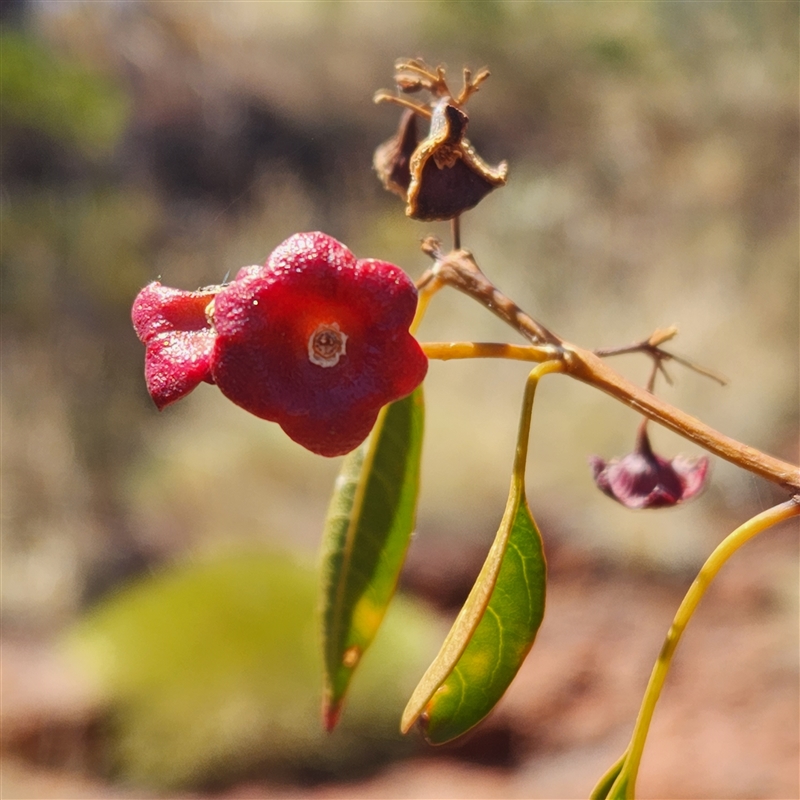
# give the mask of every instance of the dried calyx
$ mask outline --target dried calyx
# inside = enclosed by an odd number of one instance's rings
[[[493,189],[505,184],[507,179],[507,165],[504,161],[494,169],[481,159],[465,136],[468,118],[463,108],[468,99],[490,75],[487,69],[480,70],[474,77],[465,68],[462,91],[455,97],[447,84],[444,67],[438,66],[435,71],[419,59],[399,61],[396,65],[395,81],[401,93],[425,90],[432,96],[427,104],[382,91],[375,95],[375,102],[390,102],[405,108],[397,133],[377,148],[374,158],[374,167],[385,188],[397,194],[406,201],[406,215],[421,220],[445,220],[453,218],[476,205]],[[428,136],[420,140],[417,127],[417,116],[430,121]]]

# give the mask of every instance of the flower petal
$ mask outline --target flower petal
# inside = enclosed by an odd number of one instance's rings
[[[707,457],[693,459],[679,456],[670,461],[655,454],[652,450],[644,425],[637,436],[636,450],[620,459],[613,459],[607,462],[595,455],[589,459],[595,483],[605,494],[630,509],[658,508],[673,506],[686,501],[697,495],[704,487],[709,465]]]
[[[214,303],[214,322],[217,333],[211,371],[218,386],[229,399],[259,417],[278,422],[292,438],[311,450],[327,456],[349,452],[367,436],[382,405],[409,394],[424,379],[428,361],[408,329],[416,309],[416,289],[408,277],[397,266],[374,260],[358,261],[344,245],[322,233],[296,234],[274,250],[265,268],[243,270],[233,283],[221,290]]]
[[[704,456],[695,459],[678,456],[672,460],[672,466],[679,477],[683,488],[682,500],[685,501],[699,494],[704,488],[710,463],[708,458]]]
[[[159,410],[182,398],[203,381],[212,383],[211,366],[215,334],[207,318],[207,309],[218,289],[189,292],[165,287],[154,281],[140,292],[133,305],[132,318],[135,331],[146,346],[145,365],[145,377],[148,390]]]

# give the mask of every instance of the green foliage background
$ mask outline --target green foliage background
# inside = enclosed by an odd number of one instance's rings
[[[166,570],[122,592],[85,617],[70,633],[66,643],[69,659],[88,673],[102,696],[114,708],[104,748],[107,774],[129,784],[167,789],[198,785],[222,786],[257,769],[277,780],[313,780],[357,774],[416,749],[414,739],[402,739],[396,725],[407,695],[413,687],[413,676],[435,652],[435,631],[418,606],[400,599],[387,617],[385,632],[360,671],[360,681],[349,699],[347,716],[332,735],[323,730],[319,719],[322,667],[316,616],[318,581],[316,572],[276,553],[256,551],[197,562]]]

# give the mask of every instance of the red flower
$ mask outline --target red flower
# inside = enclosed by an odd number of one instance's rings
[[[653,452],[647,433],[645,420],[640,428],[634,451],[622,458],[607,462],[595,455],[589,459],[596,485],[607,495],[629,508],[638,509],[672,506],[688,500],[700,493],[704,487],[709,465],[708,459],[704,457],[694,459],[678,456],[671,460],[664,459]]]
[[[416,311],[417,294],[413,283],[398,266],[375,260],[358,260],[341,243],[323,233],[295,234],[274,250],[264,267],[244,267],[229,285],[196,292],[183,292],[152,284],[142,291],[133,305],[133,326],[147,347],[145,380],[159,409],[181,398],[202,381],[214,382],[231,401],[261,418],[277,422],[293,440],[321,455],[332,456],[350,452],[367,437],[382,406],[411,393],[427,374],[427,359],[408,329]]]

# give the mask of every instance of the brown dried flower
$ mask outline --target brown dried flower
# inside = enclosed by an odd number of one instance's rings
[[[417,127],[417,118],[413,110],[407,109],[402,115],[397,133],[377,148],[374,155],[373,164],[378,175],[385,188],[406,200],[408,188],[411,180],[410,165],[411,158],[419,142]]]
[[[392,102],[407,108],[401,119],[397,134],[377,148],[374,159],[374,166],[385,188],[401,196],[407,203],[406,214],[413,218],[427,221],[451,219],[474,206],[496,187],[504,185],[507,179],[507,165],[505,161],[493,169],[480,158],[465,136],[468,119],[463,107],[468,98],[490,74],[482,69],[473,80],[469,71],[464,70],[464,88],[454,100],[444,78],[444,68],[438,67],[435,73],[420,60],[399,61],[395,80],[400,91],[427,89],[433,97],[430,106],[383,92],[376,94],[375,102]],[[430,129],[427,137],[420,141],[417,134],[416,115],[430,119]]]

